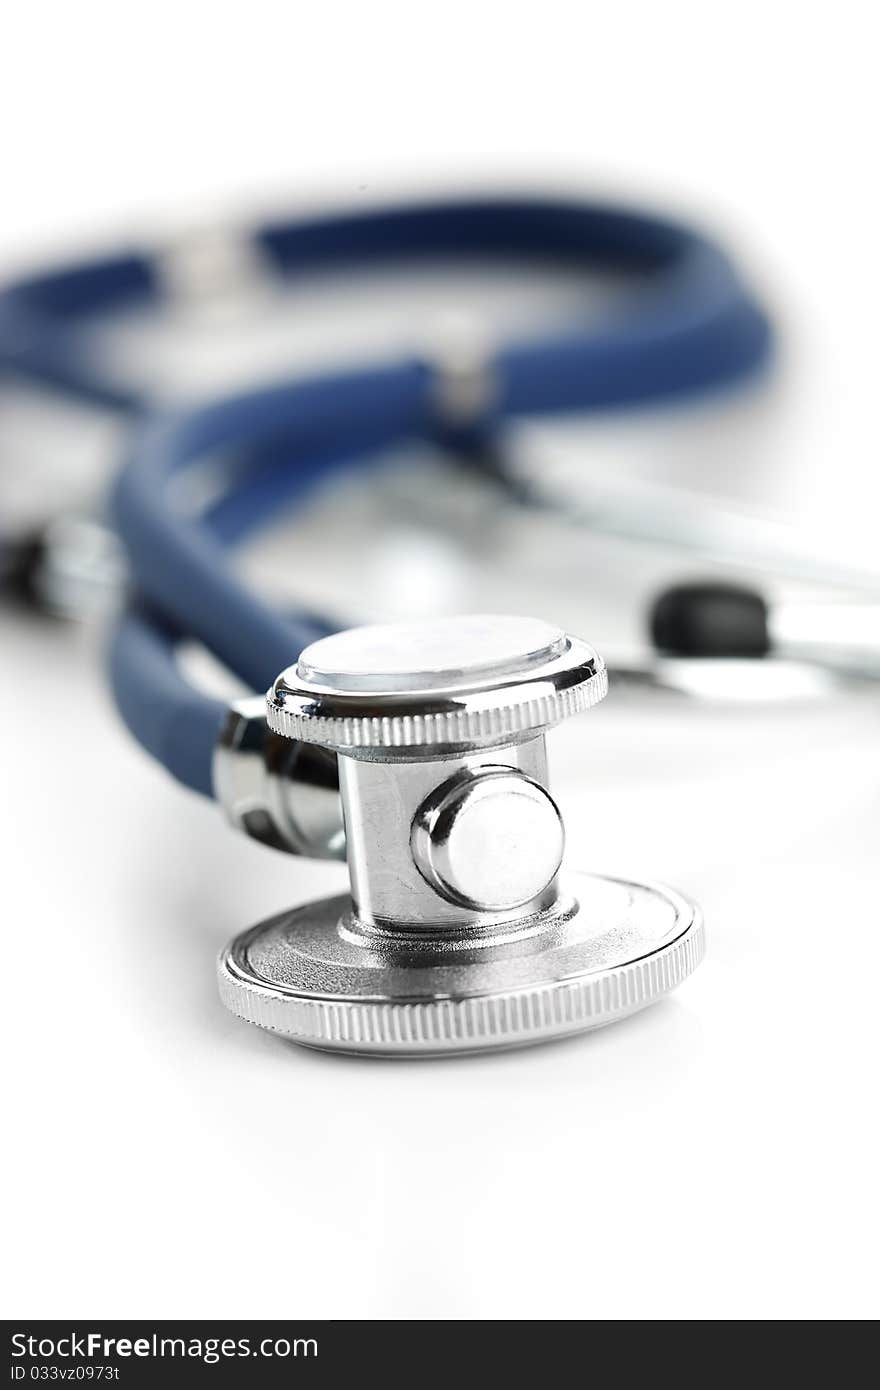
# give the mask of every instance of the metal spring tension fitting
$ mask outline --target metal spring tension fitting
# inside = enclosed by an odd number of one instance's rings
[[[276,682],[268,697],[268,721],[275,733],[333,750],[338,756],[351,892],[289,910],[236,939],[219,959],[220,990],[225,1004],[242,1018],[308,1045],[347,1052],[422,1055],[489,1050],[540,1041],[600,1026],[646,1006],[682,981],[703,957],[703,931],[698,909],[667,888],[576,873],[560,875],[565,835],[559,810],[548,790],[545,730],[601,701],[608,687],[604,662],[589,645],[542,622],[503,616],[471,616],[351,630],[315,642]]]

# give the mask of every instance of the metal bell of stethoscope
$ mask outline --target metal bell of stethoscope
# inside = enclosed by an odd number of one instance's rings
[[[268,696],[268,727],[283,739],[329,751],[337,760],[351,891],[288,911],[234,940],[219,961],[220,994],[228,1009],[252,1023],[307,1045],[343,1052],[420,1056],[493,1050],[565,1036],[612,1022],[654,1002],[684,979],[703,958],[703,929],[697,908],[669,889],[562,870],[565,837],[561,814],[548,788],[545,734],[553,725],[598,703],[608,690],[604,665],[592,647],[542,622],[498,615],[464,617],[350,630],[313,642],[275,682]]]

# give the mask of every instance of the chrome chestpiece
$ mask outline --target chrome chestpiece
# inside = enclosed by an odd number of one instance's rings
[[[350,1052],[426,1055],[502,1048],[590,1029],[643,1007],[680,982],[699,963],[704,946],[698,910],[666,888],[561,872],[565,837],[561,814],[548,789],[545,732],[551,726],[598,703],[608,691],[604,662],[589,645],[539,621],[502,616],[470,616],[351,630],[313,643],[268,692],[268,721],[273,734],[333,751],[337,756],[352,896],[322,900],[284,913],[235,940],[220,957],[219,974],[222,999],[239,1016],[308,1045]]]

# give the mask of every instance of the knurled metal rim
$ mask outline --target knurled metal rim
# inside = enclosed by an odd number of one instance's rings
[[[218,983],[222,1003],[241,1019],[305,1045],[325,1050],[388,1056],[432,1056],[501,1049],[554,1039],[604,1026],[650,1005],[678,986],[696,969],[705,955],[705,932],[699,908],[687,903],[691,918],[672,942],[636,959],[591,973],[536,985],[482,994],[394,1001],[372,998],[351,1000],[339,997],[300,994],[255,981],[240,962],[250,933],[225,949],[218,961]]]
[[[603,660],[590,649],[590,661],[561,673],[558,681],[547,675],[538,680],[495,690],[431,699],[432,708],[414,712],[411,698],[406,709],[403,698],[397,701],[401,708],[394,710],[394,697],[382,697],[388,713],[355,713],[358,706],[376,702],[375,698],[331,697],[338,713],[321,713],[330,702],[327,697],[285,690],[279,698],[278,682],[267,694],[267,716],[269,727],[279,735],[336,748],[410,748],[485,744],[540,730],[597,705],[608,692],[608,676]],[[352,713],[343,713],[344,704],[349,704]]]

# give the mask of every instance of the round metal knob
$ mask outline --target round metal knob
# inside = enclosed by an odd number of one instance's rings
[[[544,892],[559,872],[564,846],[564,830],[559,810],[550,795],[532,779],[507,766],[489,767],[464,772],[446,783],[423,802],[412,823],[411,842],[413,857],[424,878],[446,898],[472,909],[498,912],[522,907]]]

